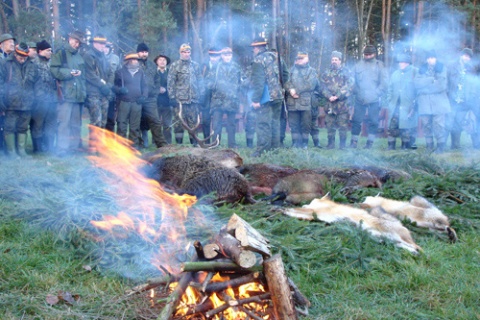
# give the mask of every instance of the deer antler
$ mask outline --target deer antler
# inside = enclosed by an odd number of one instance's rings
[[[197,120],[196,124],[193,128],[189,127],[189,126],[183,118],[182,115],[182,103],[178,102],[179,106],[179,110],[178,115],[182,125],[188,132],[198,143],[201,148],[208,149],[214,148],[218,146],[219,144],[219,137],[220,136],[216,135],[216,139],[210,144],[205,143],[207,140],[211,138],[215,134],[214,132],[209,136],[207,138],[201,139],[196,135],[196,131],[198,128],[200,124],[200,115],[197,116]]]

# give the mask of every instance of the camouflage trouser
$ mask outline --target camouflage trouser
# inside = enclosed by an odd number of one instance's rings
[[[246,113],[245,116],[245,128],[246,138],[249,139],[253,139],[255,135],[256,125],[256,113],[249,105],[249,109]]]
[[[332,113],[326,115],[325,119],[325,123],[327,130],[327,134],[328,138],[334,138],[336,134],[336,130],[338,130],[340,139],[344,139],[346,138],[349,125],[349,115],[348,111],[340,113],[336,114]]]
[[[294,142],[298,141],[298,139],[303,139],[308,140],[309,135],[311,131],[312,115],[311,110],[305,110],[303,111],[289,111],[288,115],[290,115],[288,119],[293,141]]]
[[[57,119],[56,102],[37,102],[37,105],[32,109],[30,126],[32,138],[40,138],[43,136],[54,136],[56,132]]]
[[[194,128],[197,124],[199,112],[199,105],[195,103],[189,104],[182,104],[182,117],[187,124],[190,128]],[[176,139],[183,139],[185,129],[182,124],[180,120],[178,115],[179,107],[174,107],[174,130]]]
[[[88,95],[86,101],[86,107],[88,108],[90,116],[90,124],[101,128],[105,128],[107,121],[108,110],[109,104],[108,98],[98,95]]]
[[[256,114],[257,151],[258,152],[262,152],[274,148],[278,148],[280,145],[280,118],[281,114],[282,100],[275,100],[261,105],[261,107],[255,110]]]
[[[410,128],[400,129],[399,126],[399,119],[398,115],[395,115],[391,118],[388,130],[388,136],[396,138],[400,137],[402,142],[409,142],[411,138],[415,136],[414,133],[416,130],[416,128]]]
[[[420,115],[420,120],[423,130],[424,137],[427,142],[433,142],[433,137],[435,137],[438,143],[446,143],[447,138],[446,123],[446,114],[437,114],[433,115]]]
[[[313,139],[318,139],[319,131],[320,131],[318,123],[319,112],[319,108],[317,107],[312,107],[311,111],[311,115],[310,134]]]
[[[28,130],[31,117],[31,110],[25,111],[7,110],[5,113],[5,134],[11,134],[15,133],[26,134]]]
[[[126,138],[128,133],[128,139],[132,141],[137,149],[141,144],[141,138],[140,125],[142,106],[136,102],[132,102],[120,101],[118,106],[117,125],[117,134],[122,137]]]

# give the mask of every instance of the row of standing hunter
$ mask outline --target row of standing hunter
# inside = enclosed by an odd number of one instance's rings
[[[280,128],[284,88],[288,93],[286,101],[294,146],[305,147],[316,119],[311,112],[315,93],[321,92],[327,100],[327,114],[328,148],[334,148],[336,128],[340,133],[340,147],[344,149],[348,119],[352,118],[352,138],[350,146],[356,148],[362,122],[367,113],[368,138],[366,147],[371,149],[378,126],[378,117],[381,106],[379,101],[385,91],[386,75],[382,63],[375,59],[376,49],[368,45],[364,50],[364,59],[355,65],[352,78],[341,63],[342,57],[340,52],[333,51],[331,67],[322,75],[320,85],[314,70],[308,64],[308,53],[299,52],[294,66],[289,73],[283,62],[274,51],[266,51],[267,41],[257,38],[251,45],[255,56],[251,68],[250,86],[252,90],[251,103],[257,118],[257,149],[253,156],[281,145]],[[141,143],[137,122],[139,112],[143,113],[152,131],[152,135],[157,146],[167,144],[161,130],[168,131],[172,125],[162,126],[158,114],[163,109],[157,109],[161,96],[167,95],[165,84],[159,86],[157,81],[165,78],[167,57],[161,55],[155,59],[156,65],[148,60],[148,48],[144,43],[137,46],[137,54],[125,60],[139,60],[142,70],[137,93],[129,92],[125,87],[125,75],[135,76],[139,68],[127,62],[124,69],[130,73],[114,72],[119,63],[108,62],[105,53],[106,38],[99,35],[93,38],[93,46],[81,55],[77,53],[79,46],[83,41],[83,34],[74,31],[69,37],[68,42],[52,59],[51,68],[52,74],[57,80],[56,92],[60,92],[57,120],[59,125],[57,146],[61,155],[77,145],[79,140],[81,121],[80,115],[82,103],[86,102],[92,126],[107,127],[107,113],[113,81],[118,103],[118,133],[125,137],[130,123],[129,137],[137,144]],[[239,66],[231,62],[231,49],[222,51],[222,63],[212,66],[201,76],[199,66],[190,59],[190,48],[187,44],[180,46],[180,59],[171,66],[166,85],[168,89],[168,107],[183,102],[187,123],[193,127],[199,109],[207,98],[214,116],[215,132],[221,133],[221,120],[225,112],[229,121],[229,146],[235,146],[234,131],[231,135],[238,104],[238,90],[241,83]],[[440,90],[441,96],[433,109],[430,101],[430,111],[423,108],[420,114],[427,142],[427,147],[431,148],[434,133],[440,150],[444,147],[447,106],[442,98],[446,81],[442,81],[440,65],[433,61],[422,68],[410,78],[401,78],[404,87],[389,91],[390,109],[389,148],[397,135],[402,134],[402,146],[407,147],[410,142],[408,134],[414,130],[405,130],[403,110],[407,110],[407,122],[415,124],[414,100],[430,100],[432,94],[428,86],[431,79],[421,82],[428,75],[433,76],[434,90]],[[15,114],[21,125],[13,131],[18,134],[19,153],[24,154],[26,113],[15,111],[8,114]],[[459,95],[459,88],[465,87],[465,67],[458,72],[461,83],[456,89],[455,102],[465,104],[465,90]],[[28,49],[21,45],[9,60],[20,63],[21,57]],[[4,68],[2,79],[8,88],[13,87],[12,73]],[[176,143],[183,141],[183,129],[175,120]],[[353,91],[355,98],[353,118],[348,109],[348,97]],[[45,90],[54,90],[47,72],[43,72]],[[208,110],[203,116],[204,128],[210,128]],[[51,145],[52,132],[45,132],[46,145]],[[51,52],[50,46],[44,41],[40,52]],[[11,97],[22,90],[5,90]],[[12,127],[8,125],[7,138],[10,143]],[[48,60],[48,55],[40,54],[40,61]],[[41,145],[31,130],[35,145]],[[473,56],[472,52],[465,50],[463,56]],[[11,39],[2,35],[2,44]],[[208,94],[204,94],[204,78]],[[405,74],[402,67],[397,73]],[[13,103],[8,103],[9,108],[15,107]],[[457,141],[452,133],[452,143]],[[396,83],[391,80],[390,89]],[[23,103],[23,108],[32,103]],[[400,63],[410,64],[403,59]]]

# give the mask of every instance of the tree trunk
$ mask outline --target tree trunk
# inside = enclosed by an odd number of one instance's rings
[[[276,49],[278,52],[277,37],[278,37],[277,30],[277,21],[279,6],[279,0],[272,0],[272,33],[271,38],[272,36],[271,43],[271,48]]]
[[[19,1],[17,0],[12,0],[12,9],[14,16],[14,17],[16,21],[19,17],[19,9],[20,11]]]
[[[60,26],[59,21],[60,23],[59,8],[59,0],[52,0],[52,12],[53,26],[54,36],[55,40],[59,40],[61,35],[60,34]]]
[[[391,4],[392,6],[391,0],[382,0],[382,23],[381,30],[384,43],[384,61],[387,67],[390,65],[390,49],[391,27]]]
[[[183,32],[184,42],[187,43],[188,41],[189,22],[189,1],[187,0],[183,0]]]
[[[473,50],[475,47],[476,43],[475,43],[477,31],[477,9],[476,4],[477,6],[477,0],[473,0],[473,7],[472,20],[471,25],[472,23],[471,40],[470,46]]]
[[[9,28],[6,14],[4,9],[4,5],[2,1],[0,4],[0,15],[2,19],[2,33],[6,33],[9,32]]]
[[[162,30],[163,47],[165,48],[167,45],[167,27],[163,27]],[[168,6],[166,2],[162,2],[162,10],[166,12],[168,8]]]

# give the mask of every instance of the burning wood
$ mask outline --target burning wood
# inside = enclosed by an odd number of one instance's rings
[[[256,230],[244,220],[234,214],[227,225],[222,228],[217,236],[213,238],[211,243],[204,246],[197,240],[194,245],[196,251],[195,258],[188,262],[183,263],[181,267],[182,273],[176,277],[178,281],[170,286],[170,292],[168,298],[164,299],[164,307],[157,319],[161,320],[176,319],[297,319],[297,314],[304,314],[310,303],[290,279],[286,275],[280,255],[272,255],[269,250],[268,241]],[[151,288],[155,281],[159,286],[165,283],[174,276],[168,276],[133,288],[137,292]],[[206,253],[213,247],[217,248],[217,254],[214,259],[208,260]]]

